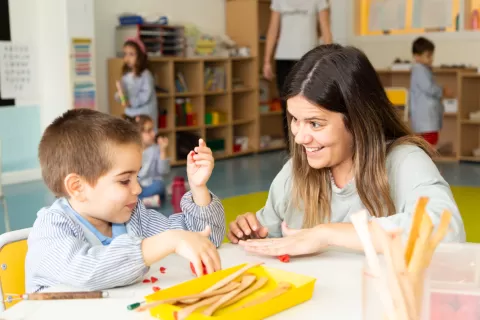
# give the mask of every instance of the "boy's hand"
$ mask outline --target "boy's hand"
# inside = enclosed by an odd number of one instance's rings
[[[212,173],[214,166],[214,160],[213,155],[211,149],[207,147],[203,139],[199,139],[199,146],[194,148],[196,149],[190,152],[187,158],[187,173],[189,182],[192,187],[204,187],[209,179]]]
[[[157,136],[157,143],[161,150],[166,150],[168,146],[169,142],[168,138],[166,137],[159,136],[158,138]]]
[[[179,232],[174,234],[172,241],[175,241],[175,253],[185,258],[193,264],[195,270],[203,270],[202,263],[206,268],[208,274],[221,270],[221,264],[218,252],[215,246],[208,238],[211,232],[210,227],[207,226],[204,231],[198,232],[182,231],[178,230]],[[197,272],[198,276],[201,276],[202,272]]]

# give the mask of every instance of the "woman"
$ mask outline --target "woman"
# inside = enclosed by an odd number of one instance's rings
[[[307,52],[316,46],[318,43],[319,28],[323,44],[329,44],[333,41],[330,26],[330,14],[328,0],[272,0],[271,5],[271,15],[266,40],[263,70],[264,77],[268,80],[273,79],[273,74],[271,60],[274,48],[276,47],[275,56],[276,77],[277,89],[281,93],[284,87],[285,79],[295,63]],[[286,103],[282,101],[285,140],[288,146],[288,124],[286,118]]]
[[[443,210],[448,208],[452,213],[451,230],[444,241],[465,241],[465,234],[462,220],[448,184],[442,177],[430,157],[433,152],[431,146],[421,138],[414,135],[401,120],[386,95],[375,70],[365,55],[357,49],[338,45],[318,46],[309,52],[297,63],[287,79],[288,86],[286,94],[291,132],[291,143],[292,157],[273,181],[265,207],[255,214],[249,213],[238,217],[230,226],[228,237],[234,243],[240,243],[249,251],[271,255],[288,254],[292,255],[314,253],[328,246],[340,246],[352,249],[361,249],[361,244],[350,221],[350,215],[365,208],[386,230],[408,233],[417,199],[422,196],[430,197],[427,210],[434,224],[438,224]],[[240,241],[246,238],[263,238],[267,237],[276,239]]]

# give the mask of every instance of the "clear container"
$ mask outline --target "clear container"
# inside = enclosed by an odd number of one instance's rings
[[[367,320],[381,320],[390,319],[387,315],[382,298],[386,295],[381,293],[384,291],[379,291],[380,279],[380,275],[373,273],[365,261],[362,273],[362,319]],[[429,297],[429,290],[428,271],[427,271],[424,279],[422,300],[419,307],[421,308],[420,313],[420,318],[414,320],[424,320],[429,319],[428,311]],[[385,264],[381,256],[379,256],[380,260],[381,270],[382,273],[386,273]],[[388,282],[386,288],[388,291]]]
[[[422,314],[420,320],[480,320],[480,244],[465,243],[461,244],[443,244],[438,247],[433,257],[425,277],[422,306]],[[365,263],[362,274],[363,308],[363,320],[386,320],[382,302],[375,286],[375,281],[379,277],[373,275]],[[381,260],[382,273],[385,271],[383,258]]]

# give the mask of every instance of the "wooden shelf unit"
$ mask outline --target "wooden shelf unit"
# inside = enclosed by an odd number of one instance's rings
[[[460,145],[459,149],[460,153],[460,160],[474,162],[480,162],[480,156],[474,156],[473,150],[480,148],[480,119],[470,119],[470,113],[475,112],[480,113],[480,74],[474,73],[470,74],[462,74],[459,80],[460,93],[459,124],[459,135]]]
[[[460,160],[463,148],[462,143],[460,129],[463,125],[459,116],[461,113],[463,102],[462,96],[465,95],[465,91],[462,87],[462,83],[463,76],[467,77],[474,75],[475,69],[461,69],[439,68],[434,68],[433,71],[435,79],[441,86],[445,86],[452,90],[454,95],[457,99],[458,103],[458,108],[457,113],[444,113],[443,127],[440,133],[438,146],[439,148],[440,156],[434,159],[436,162],[456,162]],[[396,71],[385,69],[379,69],[377,72],[384,87],[402,87],[408,89],[410,86],[410,71]],[[476,92],[477,96],[480,88],[480,78],[478,78],[479,84]],[[399,114],[403,117],[403,110],[399,110]],[[480,103],[477,103],[478,110],[480,110]]]
[[[264,50],[265,52],[265,38],[267,31],[270,18],[270,0],[231,0],[226,2],[226,29],[228,36],[240,46],[246,46],[250,48],[251,54],[254,58],[256,68],[254,88],[256,97],[255,116],[259,118],[259,125],[254,129],[258,130],[258,141],[257,145],[251,147],[260,151],[268,151],[285,149],[282,115],[282,112],[274,111],[264,113],[260,113],[260,105],[268,103],[271,100],[278,98],[278,94],[275,79],[268,81],[262,77]],[[278,141],[282,142],[272,146],[259,144],[263,136],[269,136]],[[268,89],[268,101],[260,101],[260,83]],[[234,97],[234,105],[244,99],[253,99],[253,97],[244,97],[242,98]]]
[[[151,57],[149,61],[149,67],[155,77],[156,85],[166,90],[168,92],[157,92],[159,115],[166,111],[166,128],[159,128],[159,132],[169,138],[169,156],[173,165],[182,165],[186,163],[185,157],[178,158],[177,152],[181,142],[177,140],[177,135],[184,132],[193,133],[206,140],[224,140],[224,151],[213,152],[216,159],[244,155],[258,151],[259,142],[258,137],[258,125],[259,121],[258,102],[257,60],[253,57],[232,58],[224,57],[205,57],[191,58],[169,57]],[[109,105],[111,115],[120,116],[124,113],[124,108],[115,100],[114,96],[116,89],[115,82],[120,79],[123,60],[119,58],[110,58],[108,62],[109,84]],[[204,78],[204,72],[208,67],[224,69],[225,78],[225,87],[207,90]],[[176,104],[176,99],[189,99],[196,123],[189,125],[177,123]],[[179,71],[183,76],[188,87],[185,92],[176,92],[175,80]],[[234,143],[237,136],[248,138],[248,147],[234,153]],[[213,123],[206,124],[208,114],[213,113],[220,115],[220,121]],[[233,80],[238,78],[241,82],[242,86],[235,85]]]

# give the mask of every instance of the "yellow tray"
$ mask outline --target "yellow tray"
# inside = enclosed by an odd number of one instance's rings
[[[226,320],[263,319],[311,299],[314,290],[315,278],[263,266],[257,266],[247,271],[247,273],[254,274],[258,277],[262,276],[270,279],[263,288],[232,305],[219,310],[212,316],[206,316],[198,312],[193,313],[187,318],[192,320],[211,319]],[[153,293],[145,298],[147,303],[170,298],[199,293],[220,280],[242,268],[244,264],[185,282],[173,287]],[[236,308],[255,297],[259,296],[276,288],[278,282],[282,281],[291,283],[292,287],[289,291],[264,303],[237,311],[231,312]],[[149,310],[152,316],[158,318],[166,320],[173,320],[175,311],[181,310],[181,308],[170,304],[163,304]]]

